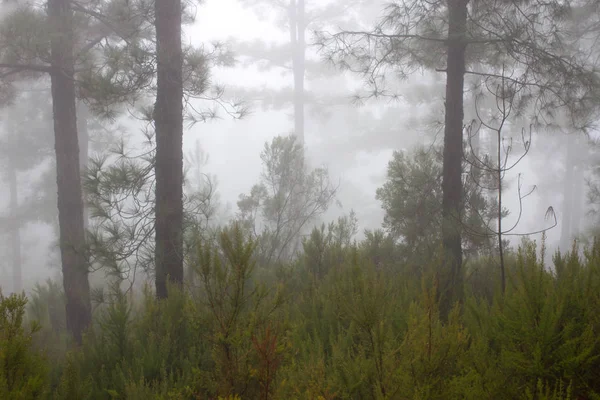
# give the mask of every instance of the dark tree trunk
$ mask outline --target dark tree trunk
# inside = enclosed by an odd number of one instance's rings
[[[442,232],[443,240],[444,257],[445,261],[439,283],[440,297],[440,310],[442,318],[446,318],[455,301],[462,301],[462,259],[461,236],[462,190],[463,127],[463,100],[466,44],[465,40],[468,0],[448,0],[449,22],[447,52],[447,77],[445,103],[445,118],[443,172],[443,202],[442,206],[443,220]]]
[[[79,149],[79,160],[80,168],[82,172],[87,168],[89,157],[89,137],[88,122],[90,115],[87,105],[81,101],[77,101],[77,125]],[[83,210],[84,230],[87,231],[89,224],[89,215],[88,208],[84,201]]]
[[[155,284],[158,298],[167,298],[167,280],[182,286],[183,278],[183,156],[182,142],[183,130],[183,103],[182,70],[183,60],[181,40],[181,0],[155,0],[155,21],[157,40],[157,95],[154,114],[156,135],[156,219],[155,226],[156,242],[155,255],[156,259]]]
[[[294,82],[294,132],[300,144],[304,147],[305,135],[305,104],[304,100],[305,54],[306,45],[305,34],[306,29],[305,16],[305,0],[290,0],[290,34],[292,54],[292,63]]]
[[[20,222],[18,214],[18,187],[17,170],[14,165],[9,165],[8,171],[9,179],[10,201],[11,222],[10,231],[10,242],[12,261],[13,291],[15,293],[19,293],[23,290],[22,275],[22,258],[21,247],[20,226]]]
[[[88,267],[85,254],[85,237],[83,217],[83,205],[79,158],[74,73],[72,13],[69,0],[48,0],[48,16],[52,28],[51,45],[51,62],[53,69],[51,76],[51,87],[53,106],[58,195],[59,230],[63,280],[66,302],[66,310],[67,328],[78,343],[81,343],[83,331],[91,324],[90,288],[88,278]]]

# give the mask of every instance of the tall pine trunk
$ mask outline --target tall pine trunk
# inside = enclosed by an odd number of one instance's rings
[[[462,299],[462,252],[461,241],[462,181],[463,135],[463,123],[464,109],[463,100],[466,44],[465,40],[468,0],[448,0],[448,14],[449,22],[447,48],[447,75],[445,105],[445,119],[443,165],[443,180],[442,184],[443,194],[442,210],[443,218],[442,233],[443,239],[444,263],[439,282],[440,300],[440,313],[443,318],[446,318],[454,303]]]
[[[12,264],[13,290],[14,293],[19,293],[23,290],[22,275],[22,258],[21,247],[20,222],[18,210],[19,206],[18,201],[18,188],[17,169],[14,164],[15,163],[10,162],[8,168],[9,185],[10,195],[10,210],[11,214],[10,237],[9,241],[10,241]]]
[[[77,125],[79,149],[79,162],[81,171],[83,171],[87,168],[89,157],[89,138],[88,121],[90,117],[90,111],[86,104],[81,101],[77,101]],[[89,225],[89,211],[84,201],[83,212],[84,228],[87,232]]]
[[[155,233],[156,237],[155,257],[156,266],[155,275],[156,292],[158,299],[167,297],[167,281],[182,285],[183,279],[183,151],[182,147],[183,125],[183,99],[182,70],[183,60],[181,36],[181,0],[155,0],[155,21],[157,41],[157,95],[154,113],[156,137],[156,163],[155,167],[156,185]]]
[[[78,343],[82,341],[82,334],[91,322],[90,288],[88,278],[88,267],[86,257],[82,190],[80,172],[75,91],[73,45],[73,16],[69,0],[48,0],[48,15],[52,30],[51,43],[51,62],[53,70],[51,76],[51,91],[52,95],[57,173],[60,250],[62,263],[63,282],[66,299],[66,320],[68,329]]]
[[[304,147],[305,135],[305,104],[304,100],[305,56],[306,46],[305,33],[306,29],[305,14],[305,0],[290,0],[290,33],[292,56],[292,64],[294,83],[294,133],[297,138],[299,143]]]

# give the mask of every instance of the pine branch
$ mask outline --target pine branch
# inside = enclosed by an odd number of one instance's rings
[[[111,22],[108,17],[100,13],[85,7],[77,2],[75,1],[71,1],[73,11],[80,12],[95,18],[107,27],[115,34],[126,43],[130,46],[131,35],[127,34]],[[103,40],[101,38],[99,41]]]

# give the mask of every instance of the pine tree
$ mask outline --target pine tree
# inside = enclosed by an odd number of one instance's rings
[[[159,298],[167,297],[167,282],[171,281],[180,286],[183,284],[183,126],[183,54],[181,40],[181,0],[155,0],[155,14],[157,62],[157,89],[154,115],[156,134],[156,220],[155,224],[156,246],[156,293]]]
[[[362,15],[376,7],[372,2],[361,0],[342,1],[336,0],[325,5],[309,0],[240,0],[242,4],[259,12],[264,9],[276,12],[277,20],[283,23],[289,40],[282,44],[268,43],[260,41],[235,43],[235,52],[253,63],[260,65],[261,69],[269,71],[282,70],[292,75],[292,87],[278,90],[269,90],[263,87],[259,91],[249,90],[241,91],[244,95],[261,99],[264,107],[285,108],[291,104],[293,108],[294,133],[303,146],[305,142],[307,108],[312,106],[317,114],[324,115],[327,108],[348,102],[340,94],[335,92],[335,87],[345,80],[337,75],[334,70],[329,69],[310,56],[309,50],[310,42],[310,29],[333,25],[350,20],[360,20]],[[324,78],[330,82],[334,80],[338,84],[329,86],[324,90],[319,90],[319,78]]]
[[[345,31],[333,34],[320,33],[319,42],[326,59],[363,75],[371,89],[370,96],[376,97],[384,93],[387,81],[394,76],[406,77],[420,67],[446,73],[443,179],[443,240],[446,257],[445,267],[440,273],[441,315],[447,316],[454,302],[462,299],[462,258],[460,229],[463,213],[461,209],[464,99],[464,80],[466,74],[480,77],[482,84],[497,86],[500,79],[508,79],[517,92],[515,108],[540,116],[551,116],[559,108],[564,108],[583,125],[589,122],[590,112],[597,104],[595,97],[585,94],[599,90],[600,82],[586,53],[569,42],[569,34],[565,29],[569,11],[568,5],[555,1],[540,4],[528,1],[478,4],[474,12],[475,3],[467,0],[427,1],[414,0],[408,2],[396,1],[389,5],[381,22],[370,31],[353,32]]]
[[[238,203],[239,212],[238,217],[258,243],[257,255],[262,263],[267,266],[291,260],[300,249],[301,237],[308,225],[325,212],[333,201],[337,190],[330,181],[328,171],[324,168],[309,170],[304,161],[304,150],[295,135],[279,136],[273,139],[271,143],[266,143],[261,155],[263,166],[260,182],[252,187],[249,194],[241,194]]]
[[[66,298],[67,327],[77,342],[81,343],[83,332],[91,324],[91,306],[83,215],[83,198],[80,174],[79,149],[76,110],[76,96],[74,78],[74,48],[73,13],[69,0],[48,0],[48,13],[51,32],[51,78],[57,171],[59,220],[60,230],[60,243],[63,273],[63,282]]]

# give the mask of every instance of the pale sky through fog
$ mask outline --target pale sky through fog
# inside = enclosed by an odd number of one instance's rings
[[[251,186],[257,182],[261,167],[259,155],[265,142],[277,135],[290,133],[293,127],[291,106],[285,111],[263,112],[257,104],[254,114],[241,121],[233,121],[225,115],[219,120],[195,126],[184,135],[184,146],[189,149],[197,139],[210,158],[207,172],[218,175],[219,187],[223,200],[231,203],[233,212],[237,210],[236,201],[239,194],[248,192]],[[318,144],[344,132],[324,131],[308,119],[306,123],[306,140],[309,157],[317,157],[314,161],[328,165],[335,180],[341,179],[341,200],[344,206],[340,211],[335,205],[327,215],[332,217],[349,211],[353,207],[357,210],[361,229],[380,227],[384,216],[380,204],[375,198],[375,190],[384,183],[386,168],[394,149],[383,149],[375,153],[360,151],[355,156],[355,161],[351,168],[344,169],[336,168],[336,154],[320,154]],[[185,27],[191,44],[198,45],[215,40],[225,41],[230,38],[247,41],[268,38],[267,42],[280,42],[288,40],[285,29],[277,29],[274,15],[269,19],[260,20],[250,7],[243,7],[237,0],[205,0],[204,4],[197,7],[196,25]],[[406,98],[405,106],[399,108],[398,135],[406,136],[422,128],[408,121],[419,109],[425,113],[431,112],[430,77],[417,75],[401,84],[401,91]],[[214,81],[229,85],[283,87],[292,85],[292,75],[283,75],[277,72],[261,73],[254,68],[235,68],[226,70],[213,71]],[[532,199],[524,205],[522,232],[527,231],[529,226],[538,228],[545,223],[542,218],[546,207]],[[363,195],[358,196],[355,190],[352,198],[342,198],[348,185],[358,186]],[[517,212],[518,202],[509,192],[504,200],[510,208]],[[523,183],[526,188],[537,183],[535,173],[529,173]],[[523,160],[522,169],[514,170],[512,188],[518,171],[528,170],[527,160]],[[439,108],[443,105],[443,93],[436,93],[440,98]],[[549,232],[549,238],[559,234],[558,230]],[[516,214],[507,218],[507,225]],[[306,39],[310,41],[310,32]]]
[[[187,149],[199,139],[201,147],[209,154],[208,172],[217,174],[219,179],[219,189],[224,200],[231,201],[235,209],[235,201],[240,193],[248,191],[257,179],[260,171],[260,163],[259,154],[265,141],[291,128],[291,123],[283,113],[275,112],[265,113],[258,111],[241,121],[234,121],[222,113],[222,119],[206,123],[198,124],[184,134],[184,145]],[[186,32],[191,43],[197,46],[216,40],[225,41],[231,37],[249,39],[264,37],[275,37],[283,34],[266,21],[260,21],[250,9],[245,9],[235,0],[209,0],[197,8],[197,17],[195,25],[186,27]],[[253,73],[246,69],[237,68],[229,70],[212,71],[213,81],[230,85],[251,82],[263,83],[264,75]]]
[[[225,115],[219,120],[195,126],[184,135],[185,147],[189,148],[197,139],[210,158],[208,172],[218,174],[219,190],[223,199],[231,203],[235,212],[238,195],[248,191],[253,184],[257,182],[261,167],[259,155],[265,142],[277,135],[291,133],[293,126],[293,111],[291,106],[285,110],[265,112],[257,104],[253,114],[240,121],[233,121]],[[208,0],[197,8],[197,17],[195,25],[186,27],[186,32],[192,44],[199,45],[215,40],[225,41],[230,38],[247,41],[267,38],[268,42],[284,42],[288,40],[285,29],[277,30],[275,18],[260,20],[250,7],[244,7],[234,0]],[[309,155],[319,164],[324,164],[331,169],[335,180],[341,179],[341,185],[349,184],[349,180],[360,186],[365,193],[361,203],[368,201],[370,205],[356,210],[359,215],[375,217],[375,221],[358,220],[362,227],[376,228],[380,225],[383,214],[378,203],[375,199],[375,189],[381,185],[385,169],[392,150],[384,150],[380,157],[369,154],[358,156],[354,167],[336,176],[334,160],[331,154],[327,155],[320,154],[317,149],[311,148],[311,143],[318,143],[328,138],[320,137],[331,132],[323,132],[316,124],[306,121],[306,139]],[[230,85],[282,87],[293,85],[291,74],[284,75],[277,72],[267,73],[257,72],[255,68],[236,68],[225,70],[213,71],[214,81]],[[331,215],[349,212],[354,202],[341,199],[344,206],[341,210],[334,206]],[[306,39],[310,41],[310,32]],[[307,89],[311,85],[307,81]]]
[[[417,73],[398,85],[398,92],[403,96],[400,105],[392,109],[393,117],[390,126],[381,128],[379,135],[365,135],[359,128],[349,133],[353,125],[346,118],[347,114],[354,115],[354,109],[334,110],[335,116],[326,125],[316,121],[308,106],[306,114],[306,142],[309,160],[313,166],[325,165],[329,168],[333,180],[340,183],[339,198],[344,206],[341,210],[334,204],[322,220],[329,222],[354,207],[359,221],[359,238],[364,228],[372,229],[381,227],[383,213],[380,202],[375,199],[376,189],[384,184],[387,165],[391,158],[393,150],[410,149],[424,132],[432,131],[423,122],[429,118],[443,119],[443,99],[445,76],[437,73],[421,74]],[[283,110],[264,112],[260,104],[255,104],[254,113],[237,122],[222,112],[221,119],[205,123],[199,123],[184,132],[184,151],[192,151],[197,141],[210,158],[204,172],[218,177],[218,188],[223,204],[230,203],[232,214],[237,211],[236,201],[241,193],[247,193],[258,180],[261,168],[260,153],[265,143],[274,137],[291,133],[293,128],[293,110],[291,105]],[[264,40],[270,43],[281,43],[290,40],[285,28],[278,29],[275,13],[262,20],[248,7],[243,7],[238,0],[206,0],[196,10],[196,24],[185,27],[185,42],[198,46],[215,41],[226,41],[232,38],[242,41]],[[225,84],[226,89],[237,86],[279,88],[292,87],[292,76],[276,70],[259,73],[257,66],[211,70],[213,83]],[[48,268],[47,247],[53,233],[48,225],[36,224],[22,231],[24,247],[32,250],[24,255],[24,275],[38,280],[57,272]],[[511,186],[504,196],[505,203],[513,214],[506,219],[506,226],[510,225],[518,213],[518,197],[516,193],[516,175],[522,171],[524,191],[537,184],[543,194],[552,189],[544,188],[543,171],[535,171],[527,156],[509,176]],[[544,215],[547,208],[551,204],[558,211],[559,204],[548,203],[545,197],[533,195],[524,202],[523,219],[518,231],[525,232],[547,226]],[[316,87],[320,93],[331,90],[349,97],[353,94],[351,87],[361,86],[360,78],[355,76],[345,79],[340,72],[337,79],[306,80],[307,91]],[[132,137],[140,137],[141,128],[137,122],[124,116],[123,121]],[[556,241],[560,235],[560,228],[549,231],[549,241]],[[378,103],[374,108],[382,115],[386,112],[385,107]],[[5,208],[9,199],[0,197],[0,208]],[[313,0],[313,4],[326,4],[329,0]],[[367,119],[363,124],[372,129],[373,122]],[[314,52],[312,48],[306,52],[312,57]],[[311,36],[307,31],[307,39],[310,44]],[[0,263],[0,279],[3,273]]]

